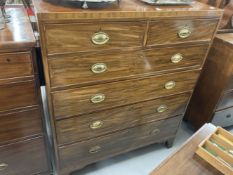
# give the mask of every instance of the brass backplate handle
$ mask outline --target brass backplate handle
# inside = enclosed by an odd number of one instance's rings
[[[95,121],[90,124],[90,128],[93,129],[98,129],[102,127],[104,123],[104,122],[100,120],[96,120],[98,121]]]
[[[8,164],[4,163],[0,163],[0,171],[1,171],[5,170],[8,166]]]
[[[189,28],[187,27],[183,27],[183,28],[179,30],[178,35],[180,38],[185,39],[183,38],[188,38],[191,34],[191,32]]]
[[[183,57],[182,54],[178,53],[176,54],[174,54],[171,58],[171,62],[174,63],[180,63],[178,62],[182,61]]]
[[[95,103],[100,103],[104,101],[105,99],[105,95],[103,94],[97,94],[91,97],[91,102],[97,104]]]
[[[104,63],[97,63],[93,65],[92,65],[91,69],[93,73],[98,74],[105,72],[107,69],[107,65]]]
[[[176,85],[177,84],[173,81],[167,81],[169,82],[165,83],[165,89],[170,90],[168,89],[173,89]]]
[[[152,135],[156,135],[160,133],[160,129],[157,128],[153,130],[149,133]]]
[[[165,105],[160,105],[157,109],[158,114],[159,113],[162,113],[168,110],[168,107]]]
[[[89,153],[94,154],[100,152],[102,148],[100,146],[96,145],[97,146],[94,146],[89,149]]]
[[[107,33],[100,31],[102,32],[98,32],[92,35],[92,39],[91,39],[94,44],[99,45],[103,45],[107,43],[110,39],[109,35]]]

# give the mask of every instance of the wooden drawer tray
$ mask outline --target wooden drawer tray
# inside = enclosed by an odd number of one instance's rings
[[[232,175],[233,173],[233,135],[228,132],[222,128],[218,127],[215,132],[211,135],[199,145],[197,150],[196,153],[210,164],[221,172],[226,175]]]

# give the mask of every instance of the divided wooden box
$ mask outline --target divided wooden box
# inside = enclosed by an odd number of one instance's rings
[[[215,133],[212,134],[198,146],[196,153],[210,164],[221,172],[226,175],[232,175],[233,173],[233,135],[220,127],[216,129]]]
[[[196,2],[189,6],[156,8],[136,0],[121,0],[119,6],[113,6],[105,9],[89,10],[79,9],[57,6],[41,0],[33,1],[38,20],[46,81],[46,87],[53,133],[56,164],[56,170],[59,175],[68,174],[89,164],[154,143],[164,143],[171,146],[198,78],[222,14],[221,10]]]

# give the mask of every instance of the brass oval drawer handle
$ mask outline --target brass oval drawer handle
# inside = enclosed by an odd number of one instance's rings
[[[152,135],[156,135],[160,133],[160,129],[157,129],[157,128],[153,130],[149,133]]]
[[[165,105],[160,105],[157,109],[158,114],[159,113],[162,113],[168,110],[168,107]]]
[[[97,121],[95,121],[90,124],[90,128],[93,129],[98,129],[102,127],[104,123],[103,121],[99,120]]]
[[[94,34],[93,34],[92,38],[92,42],[97,45],[103,45],[107,43],[110,39],[110,37],[104,32],[98,32]]]
[[[97,145],[89,149],[89,153],[94,154],[100,152],[102,148],[99,146]]]
[[[187,38],[191,35],[191,31],[186,27],[182,28],[180,31],[179,29],[178,35],[181,39],[182,37],[182,39]]]
[[[91,69],[93,73],[97,74],[105,72],[107,69],[107,65],[103,63],[97,63],[93,65],[92,65]]]
[[[173,81],[168,81],[170,82],[165,83],[165,89],[170,90],[168,89],[173,89],[176,85],[177,84]]]
[[[4,163],[0,163],[0,171],[1,171],[5,170],[8,166],[8,164]]]
[[[100,103],[104,101],[105,99],[105,95],[103,94],[97,94],[93,96],[92,95],[91,102],[97,104],[95,103]]]
[[[174,55],[171,57],[171,62],[174,63],[180,63],[178,62],[182,61],[183,57],[182,54],[178,53]]]

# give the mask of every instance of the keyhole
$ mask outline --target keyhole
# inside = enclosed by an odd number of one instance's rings
[[[5,60],[8,62],[12,61],[8,58]]]
[[[227,118],[231,118],[231,114],[227,114],[226,117]]]

